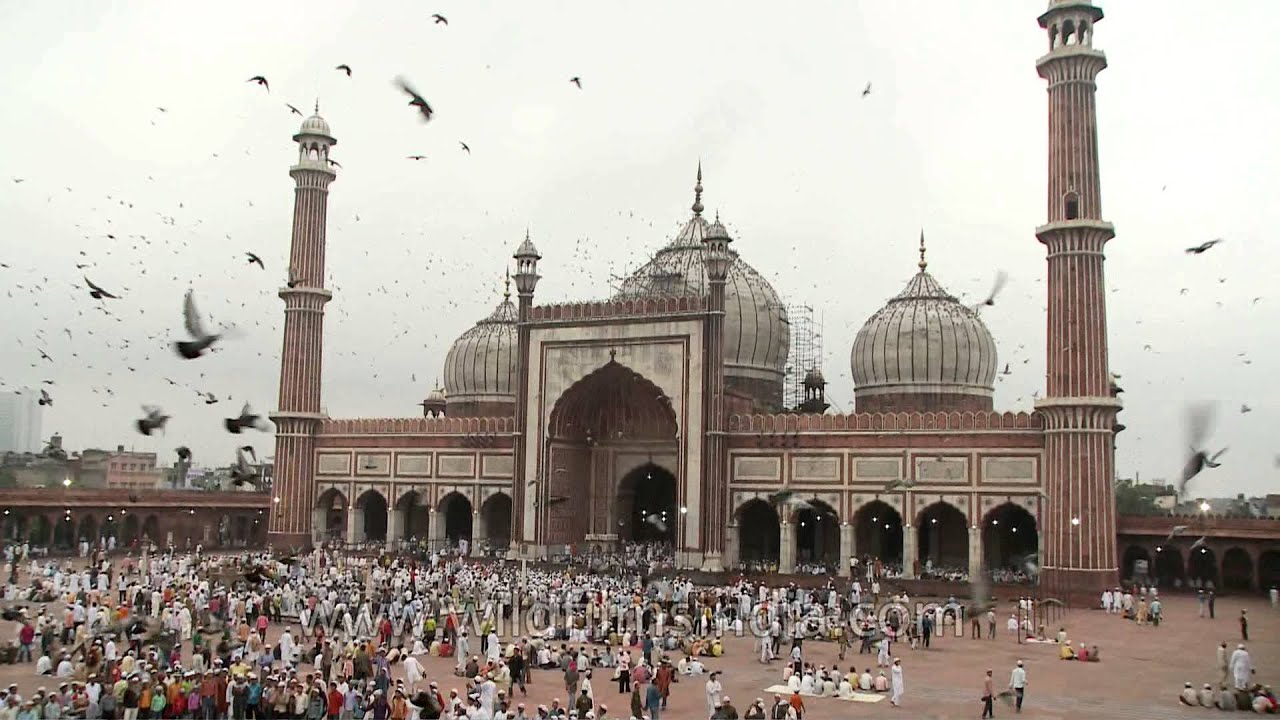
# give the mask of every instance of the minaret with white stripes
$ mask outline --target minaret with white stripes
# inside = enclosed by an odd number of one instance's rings
[[[1035,231],[1048,254],[1047,385],[1044,398],[1035,405],[1045,419],[1044,499],[1041,542],[1042,586],[1050,595],[1096,595],[1118,582],[1114,488],[1114,428],[1120,404],[1110,390],[1103,245],[1115,235],[1113,226],[1102,219],[1095,97],[1097,76],[1107,65],[1105,55],[1092,46],[1095,24],[1103,18],[1103,11],[1087,0],[1052,0],[1038,22],[1048,33],[1049,51],[1036,62],[1038,74],[1048,82],[1049,132],[1047,222]]]
[[[328,185],[337,177],[328,153],[336,143],[325,120],[316,114],[306,119],[293,139],[299,144],[299,156],[289,173],[296,182],[291,247],[288,271],[289,283],[278,292],[286,304],[278,408],[271,416],[277,432],[269,539],[275,548],[311,546],[311,517],[315,499],[314,476],[314,436],[324,416],[321,410],[321,383],[324,305],[333,297],[324,286]]]

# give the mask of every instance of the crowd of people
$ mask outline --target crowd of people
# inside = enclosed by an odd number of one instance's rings
[[[683,681],[702,685],[707,718],[801,718],[806,697],[851,699],[859,693],[884,694],[895,707],[902,702],[906,684],[897,645],[927,650],[939,627],[961,623],[963,607],[954,599],[913,613],[906,592],[882,593],[882,584],[896,569],[870,557],[854,563],[854,578],[807,588],[739,578],[720,586],[696,587],[684,576],[647,577],[670,559],[659,546],[638,545],[588,554],[587,563],[565,570],[470,558],[465,547],[377,554],[323,547],[296,557],[247,552],[232,556],[147,547],[140,556],[111,556],[104,548],[90,549],[82,560],[34,558],[17,545],[6,551],[4,619],[15,624],[11,660],[32,665],[45,684],[26,694],[16,686],[0,691],[0,720],[42,720],[54,718],[259,718],[407,720],[412,717],[504,720],[658,718],[669,709],[672,685]],[[739,711],[723,691],[717,660],[726,653],[725,637],[754,635],[760,663],[782,662],[781,686],[770,704],[759,697]],[[841,663],[854,644],[876,664],[859,672],[813,662],[804,655],[815,639],[837,649]],[[1130,592],[1112,592],[1108,610],[1159,620],[1157,593],[1143,611],[1145,591],[1134,602]],[[563,686],[563,699],[529,708],[522,702],[535,675]],[[968,608],[973,638],[994,639],[998,627],[994,608]],[[1008,629],[1048,643],[1043,626],[1031,633],[1031,601],[1022,599]],[[455,688],[445,692],[424,670],[429,658],[450,658]],[[1062,629],[1056,638],[1063,659],[1098,661],[1098,646],[1071,645]],[[1022,700],[1026,670],[1018,667],[1007,692]],[[622,712],[610,715],[603,688],[616,686]]]

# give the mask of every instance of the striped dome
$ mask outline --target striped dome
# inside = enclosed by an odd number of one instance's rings
[[[867,321],[856,336],[851,355],[856,400],[870,399],[878,395],[968,395],[988,399],[992,397],[998,359],[994,339],[977,313],[946,292],[926,270],[922,258],[920,269],[903,290]]]
[[[730,247],[731,261],[726,280],[724,334],[725,375],[727,380],[741,379],[749,386],[764,383],[773,395],[772,386],[776,385],[779,402],[789,349],[789,326],[785,307],[772,287]],[[671,243],[657,251],[653,258],[624,281],[617,297],[636,298],[707,294],[708,282],[704,264],[703,240],[712,226],[697,211]]]
[[[508,296],[502,301],[489,316],[479,322],[456,340],[446,356],[443,374],[445,397],[449,408],[477,403],[515,403],[515,370],[517,359],[517,310]]]

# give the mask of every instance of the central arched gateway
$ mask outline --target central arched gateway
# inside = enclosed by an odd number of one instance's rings
[[[547,546],[564,546],[589,541],[605,544],[622,540],[674,542],[683,520],[677,499],[681,493],[677,419],[670,400],[653,382],[612,358],[607,363],[574,384],[558,399],[550,415],[546,442],[544,473],[537,483],[534,504]]]

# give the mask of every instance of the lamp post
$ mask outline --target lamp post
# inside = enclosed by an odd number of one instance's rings
[[[682,505],[679,509],[679,516],[677,519],[677,528],[676,567],[677,570],[683,569],[682,557],[684,548],[684,535],[685,517],[688,512],[688,507]]]

